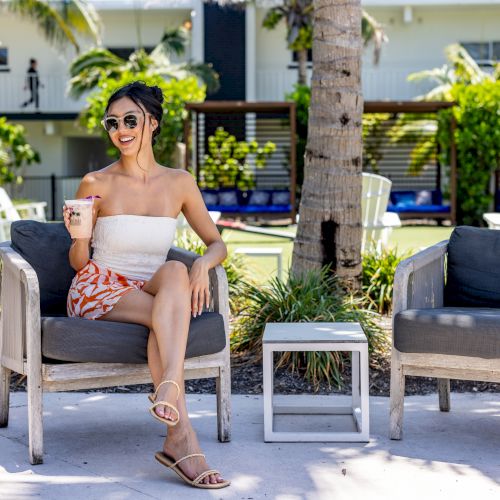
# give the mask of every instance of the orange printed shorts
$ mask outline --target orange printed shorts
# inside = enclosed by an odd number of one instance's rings
[[[140,290],[144,287],[145,281],[128,278],[109,269],[104,267],[99,267],[94,261],[90,260],[82,269],[80,269],[73,279],[68,293],[67,302],[67,313],[69,317],[81,317],[94,320],[102,316],[111,310],[121,297],[128,292],[135,289]]]

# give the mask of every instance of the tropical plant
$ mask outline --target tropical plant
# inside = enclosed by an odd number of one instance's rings
[[[380,314],[390,314],[392,307],[392,303],[394,280],[394,274],[399,263],[410,256],[412,252],[399,253],[396,248],[383,248],[382,250],[364,254],[363,257],[363,277],[362,290],[366,299],[367,307],[376,311]]]
[[[223,187],[236,188],[244,190],[255,187],[255,177],[247,157],[252,154],[256,168],[264,168],[267,161],[276,150],[276,145],[269,141],[260,147],[256,140],[248,141],[238,141],[235,136],[226,131],[222,127],[218,127],[214,135],[208,137],[208,154],[204,154],[204,160],[199,172],[199,187],[217,189]]]
[[[313,30],[312,26],[313,10],[313,0],[284,0],[281,5],[273,7],[267,11],[263,21],[263,26],[268,29],[275,29],[278,24],[284,19],[287,29],[287,43],[289,50],[297,52],[298,66],[298,85],[305,85],[307,82],[307,58],[308,50],[312,48]],[[363,10],[361,23],[364,45],[366,46],[372,41],[374,45],[374,64],[378,64],[382,45],[388,39],[381,25],[371,16]]]
[[[287,283],[273,277],[266,285],[245,284],[244,294],[249,298],[248,307],[242,310],[234,323],[231,344],[232,350],[241,353],[248,352],[258,359],[261,355],[262,335],[266,324],[270,322],[360,322],[368,339],[370,352],[381,347],[384,343],[384,336],[374,321],[378,315],[373,311],[363,309],[363,298],[349,293],[340,279],[332,275],[329,265],[319,270],[311,270],[300,276],[290,274]],[[282,353],[276,366],[286,366],[292,370],[297,370],[316,386],[322,381],[339,386],[342,384],[342,370],[347,355],[338,352]]]
[[[293,249],[292,268],[294,275],[332,262],[332,269],[340,278],[347,279],[355,289],[361,287],[361,247],[362,135],[362,121],[363,101],[361,91],[361,9],[359,0],[346,4],[338,0],[320,3],[321,8],[314,10],[314,28],[315,50],[313,54],[313,72],[304,175],[299,211],[300,217]],[[342,32],[343,44],[338,44],[338,31]],[[315,58],[324,54],[320,64],[315,64]],[[335,29],[323,29],[322,26],[335,26]],[[344,49],[345,45],[351,47],[347,55]]]
[[[0,117],[0,185],[11,182],[22,183],[22,174],[25,167],[35,163],[40,163],[40,154],[30,146],[26,141],[25,128],[19,124],[12,124],[8,123],[6,117]]]
[[[126,60],[114,54],[110,50],[98,47],[92,48],[72,61],[69,69],[70,75],[67,91],[70,96],[77,99],[84,93],[97,88],[101,79],[122,79],[124,74],[135,73],[143,73],[149,77],[159,76],[168,81],[176,79],[180,80],[194,76],[207,86],[208,92],[216,92],[219,87],[219,77],[210,64],[184,63],[172,63],[170,57],[174,53],[178,55],[184,52],[187,39],[186,29],[181,28],[165,32],[160,42],[149,54],[143,49],[136,49]]]
[[[205,88],[199,84],[196,78],[192,76],[180,80],[174,79],[167,81],[160,75],[152,75],[144,71],[136,72],[129,70],[121,73],[118,78],[104,76],[99,80],[97,89],[87,97],[87,105],[80,115],[80,124],[87,129],[90,134],[100,130],[103,137],[109,143],[108,156],[113,157],[118,157],[119,151],[110,143],[108,134],[101,126],[101,121],[109,98],[115,90],[131,82],[139,80],[149,85],[155,85],[160,87],[165,99],[163,104],[164,112],[161,129],[154,147],[156,157],[160,163],[170,164],[177,142],[182,140],[184,120],[188,116],[185,107],[185,102],[202,102],[205,97]]]
[[[457,155],[458,174],[457,179],[457,219],[459,224],[476,225],[484,225],[482,215],[489,210],[493,199],[490,189],[492,174],[500,168],[500,81],[492,81],[486,80],[479,83],[470,85],[462,84],[455,84],[451,91],[451,95],[456,104],[445,116],[449,120],[452,112],[456,121],[455,133],[455,140]],[[440,134],[442,155],[449,154],[450,134]],[[449,163],[446,158],[444,162]]]
[[[409,175],[420,175],[425,166],[434,162],[437,157],[438,142],[442,145],[450,143],[449,137],[450,131],[449,112],[442,111],[436,115],[428,114],[401,114],[395,124],[388,132],[388,137],[392,143],[414,143],[415,145],[410,155],[410,161],[408,171]],[[464,47],[459,44],[450,44],[445,49],[445,54],[449,62],[441,67],[410,74],[407,79],[411,82],[430,81],[437,85],[425,94],[418,96],[415,100],[436,101],[454,101],[454,86],[459,85],[473,85],[485,82],[493,82],[497,80],[500,74],[500,63],[492,74],[483,70],[470,55]],[[439,142],[439,136],[444,140]],[[449,153],[445,151],[445,157]]]
[[[451,92],[453,85],[457,83],[468,84],[474,84],[486,81],[493,81],[497,80],[500,74],[500,64],[498,64],[496,70],[491,74],[483,70],[471,56],[465,48],[459,44],[452,44],[445,47],[445,52],[448,62],[439,68],[412,73],[406,79],[411,82],[417,82],[429,80],[437,85],[425,94],[417,97],[416,100],[435,101],[435,100],[448,101],[452,101],[452,96]]]
[[[81,50],[77,40],[77,35],[81,35],[92,39],[96,44],[100,45],[101,39],[102,23],[98,14],[93,5],[87,0],[68,0],[60,1],[38,0],[0,0],[0,7],[20,17],[33,22],[37,25],[47,40],[58,48],[63,49],[69,44],[73,46],[77,53]]]

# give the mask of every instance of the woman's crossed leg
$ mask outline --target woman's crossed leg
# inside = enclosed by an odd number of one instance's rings
[[[99,319],[103,320],[136,323],[147,326],[150,330],[147,349],[148,363],[155,388],[164,380],[173,380],[178,383],[181,390],[178,400],[175,384],[163,384],[158,391],[157,401],[167,401],[179,410],[179,421],[176,426],[168,427],[168,433],[163,448],[164,453],[176,460],[189,454],[200,452],[199,444],[189,419],[185,401],[184,384],[184,360],[191,313],[191,295],[188,271],[183,263],[176,261],[169,261],[162,265],[145,285],[142,290],[133,290],[124,295],[110,311]],[[188,477],[194,478],[209,468],[203,457],[191,457],[179,465]],[[177,416],[169,407],[159,405],[155,410],[159,416],[176,421]],[[203,480],[204,484],[224,481],[218,474],[212,474]]]

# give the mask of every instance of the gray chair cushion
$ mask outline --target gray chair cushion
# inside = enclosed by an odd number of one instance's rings
[[[500,309],[490,308],[464,308],[447,307],[432,309],[412,309],[403,311],[397,314],[394,319],[394,345],[398,351],[410,353],[430,353],[478,357],[486,359],[495,359],[500,358]]]
[[[444,294],[444,305],[452,307],[500,307],[500,231],[464,226],[460,226],[455,229],[450,237],[448,246],[447,279]]]
[[[39,281],[41,315],[51,315],[66,314],[66,301],[69,288],[75,273],[69,263],[69,250],[71,243],[71,238],[63,223],[44,223],[31,220],[20,220],[12,223],[11,230],[12,248],[16,251],[32,266],[36,273]]]
[[[55,317],[42,317],[42,355],[51,360],[74,362],[133,363],[147,363],[147,341],[150,330],[142,325],[100,320],[89,320],[81,318]],[[218,312],[204,312],[199,316],[191,319],[187,345],[186,358],[215,353],[225,349],[225,338],[223,318]]]

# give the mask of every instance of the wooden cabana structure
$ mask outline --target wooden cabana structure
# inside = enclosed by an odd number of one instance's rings
[[[229,189],[217,191],[208,189],[202,190],[207,207],[212,210],[220,210],[224,216],[246,219],[253,216],[263,217],[267,219],[289,217],[294,223],[296,218],[296,115],[295,102],[206,101],[202,103],[187,103],[188,116],[184,123],[184,139],[188,147],[185,157],[185,169],[191,168],[199,181],[202,162],[208,147],[208,138],[220,126],[241,140],[258,140],[259,144],[268,141],[276,142],[278,152],[273,156],[264,169],[255,171],[256,187],[246,193],[229,193]],[[442,204],[442,174],[438,155],[436,155],[436,164],[426,170],[425,176],[408,176],[409,152],[386,159],[391,168],[377,172],[393,180],[393,190],[388,210],[396,212],[403,219],[431,218],[438,220],[449,219],[455,225],[456,217],[456,186],[457,170],[454,137],[455,121],[452,115],[450,130],[451,140],[450,163],[450,205]],[[438,113],[453,106],[454,102],[400,101],[365,101],[364,113],[389,113],[394,121],[401,114],[427,115]],[[408,203],[410,196],[427,193],[430,198],[427,202]],[[258,204],[249,202],[257,200],[257,193],[265,202]],[[287,196],[286,203],[273,203],[281,197],[281,202]],[[398,201],[398,196],[405,199],[405,203]]]

